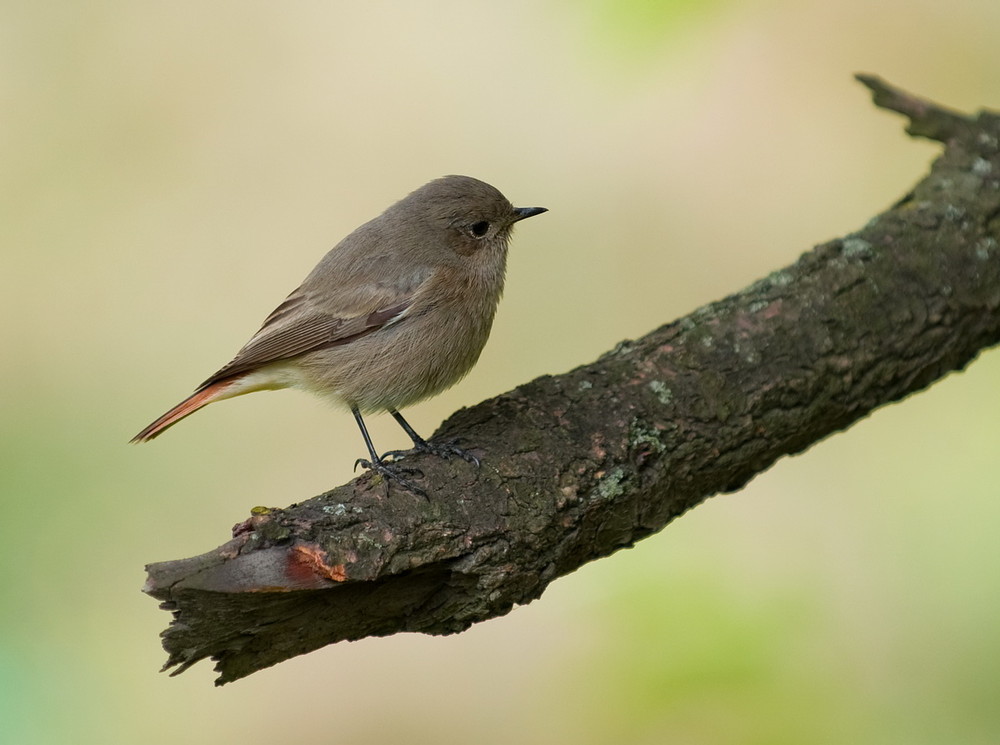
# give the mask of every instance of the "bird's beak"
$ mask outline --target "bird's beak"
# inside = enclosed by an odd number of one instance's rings
[[[514,208],[514,212],[516,216],[514,222],[522,220],[548,211],[547,208],[539,207],[522,207],[520,208]]]

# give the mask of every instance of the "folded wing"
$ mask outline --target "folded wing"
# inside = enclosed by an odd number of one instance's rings
[[[347,343],[400,320],[412,304],[413,296],[385,298],[374,309],[346,317],[310,310],[310,303],[299,299],[295,293],[269,316],[260,330],[237,354],[234,359],[201,384],[199,391],[223,379],[244,373],[274,362],[295,357],[304,353]]]

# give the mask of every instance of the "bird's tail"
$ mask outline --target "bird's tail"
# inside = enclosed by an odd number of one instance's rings
[[[197,391],[179,404],[168,411],[137,434],[130,442],[136,443],[149,441],[177,422],[206,405],[220,399],[230,397],[223,394],[240,379],[236,377],[217,381]]]

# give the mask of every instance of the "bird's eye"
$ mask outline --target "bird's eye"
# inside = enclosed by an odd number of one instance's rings
[[[477,238],[481,238],[486,235],[490,227],[490,223],[484,220],[473,223],[469,228],[469,231],[472,237]]]

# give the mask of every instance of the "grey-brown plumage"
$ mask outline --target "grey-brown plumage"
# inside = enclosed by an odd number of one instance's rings
[[[389,410],[413,438],[415,446],[445,454],[459,450],[434,448],[418,437],[399,415],[397,410],[444,390],[462,378],[476,362],[488,337],[503,288],[507,249],[512,227],[519,220],[544,212],[545,208],[515,208],[495,187],[467,176],[448,176],[428,183],[354,231],[325,256],[296,290],[268,316],[261,328],[227,365],[214,374],[190,397],[143,430],[132,441],[147,441],[207,403],[258,390],[300,387],[343,404],[355,412],[372,459],[370,467],[387,470],[369,442],[360,414]]]

